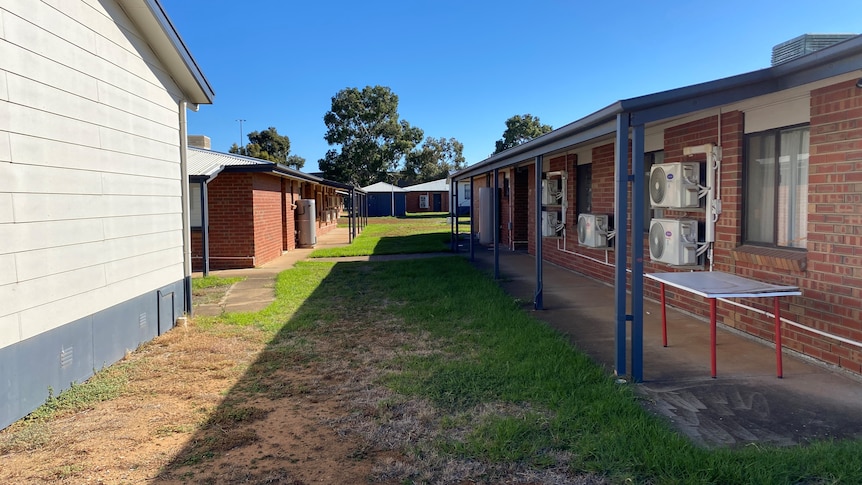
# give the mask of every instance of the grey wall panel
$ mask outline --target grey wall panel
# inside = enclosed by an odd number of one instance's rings
[[[155,290],[8,347],[0,349],[0,429],[4,428],[30,413],[46,401],[50,387],[56,395],[70,387],[73,382],[80,383],[92,376],[94,372],[121,359],[125,353],[154,338],[159,332],[159,304],[162,299],[163,329],[172,329],[176,317],[183,314],[184,286],[182,279],[159,290]]]
[[[88,316],[21,342],[18,356],[19,376],[19,390],[22,407],[31,411],[43,403],[48,396],[49,388],[57,395],[70,387],[73,382],[81,383],[91,376],[93,369],[92,316]]]
[[[142,344],[150,340],[156,336],[156,303],[153,295],[147,294],[131,300],[124,305],[115,306],[104,310],[94,315],[93,334],[94,359],[95,369],[98,370],[123,358],[126,352],[134,350]]]
[[[20,393],[18,387],[18,377],[21,372],[19,368],[19,350],[18,346],[14,345],[0,349],[0,429],[15,421],[26,414],[21,405]]]

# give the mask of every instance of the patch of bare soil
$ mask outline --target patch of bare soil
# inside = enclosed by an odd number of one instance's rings
[[[395,355],[437,352],[429,338],[400,331],[396,322],[377,322],[373,327],[344,321],[337,324],[280,335],[271,343],[259,330],[216,325],[205,329],[193,324],[175,329],[130,354],[122,364],[130,376],[122,395],[78,413],[35,424],[19,423],[0,433],[0,483],[120,484],[133,483],[279,483],[295,485],[317,483],[526,483],[537,484],[602,483],[598,477],[567,475],[568,456],[557,456],[558,466],[536,471],[519,464],[490,464],[438,454],[432,443],[442,438],[441,411],[425,401],[398,396],[376,383]],[[542,412],[511,405],[483,405],[454,418],[464,426],[445,429],[446,438],[465,434],[483,415]]]

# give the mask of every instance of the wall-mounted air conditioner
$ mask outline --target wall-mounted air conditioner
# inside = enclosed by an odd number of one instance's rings
[[[675,266],[696,265],[697,261],[698,224],[696,220],[688,219],[661,219],[653,218],[650,223],[649,240],[650,260]]]
[[[561,178],[555,177],[542,180],[542,205],[557,205],[561,204],[564,196],[564,191]]]
[[[699,198],[700,162],[675,162],[656,164],[651,167],[649,182],[650,207],[663,208],[695,208],[699,206]]]
[[[560,219],[561,214],[557,211],[542,211],[542,237],[554,237],[561,236],[564,225]]]
[[[581,246],[596,248],[607,248],[608,244],[607,236],[609,231],[607,215],[583,213],[578,216],[578,241]]]

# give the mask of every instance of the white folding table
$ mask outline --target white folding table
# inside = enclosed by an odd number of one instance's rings
[[[727,273],[712,271],[698,271],[696,272],[650,273],[643,276],[659,282],[662,313],[662,332],[663,346],[667,347],[666,298],[666,284],[707,298],[710,303],[711,376],[715,378],[717,374],[716,363],[716,298],[758,298],[773,297],[776,362],[777,377],[781,378],[783,374],[779,297],[802,295],[797,286],[773,285]]]

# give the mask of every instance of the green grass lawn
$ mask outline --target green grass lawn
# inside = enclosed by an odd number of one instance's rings
[[[631,388],[621,386],[560,335],[525,312],[491,280],[459,257],[444,257],[432,259],[374,263],[302,262],[279,276],[277,302],[258,319],[269,331],[277,331],[287,321],[294,330],[314,325],[324,329],[328,321],[349,315],[359,328],[373,330],[380,321],[395,318],[410,332],[435,341],[435,351],[405,352],[382,367],[387,371],[381,382],[404,398],[427,400],[448,417],[439,421],[441,439],[416,444],[413,449],[401,451],[419,459],[430,451],[456,459],[468,459],[491,463],[520,463],[538,470],[555,465],[562,454],[571,457],[566,463],[572,473],[597,473],[617,483],[768,484],[862,483],[862,441],[823,442],[812,445],[782,448],[763,445],[734,449],[707,450],[694,445],[662,421],[643,410]],[[505,413],[493,413],[474,420],[470,412],[483,406],[510,409]],[[328,295],[343,295],[334,302]]]
[[[357,256],[436,252],[448,251],[450,246],[450,225],[444,215],[436,214],[413,214],[403,218],[373,218],[349,246],[317,249],[311,253],[310,258]]]

